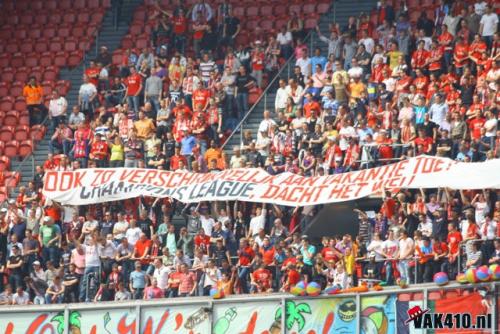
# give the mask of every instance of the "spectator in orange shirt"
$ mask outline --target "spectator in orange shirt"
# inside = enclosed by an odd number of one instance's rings
[[[23,89],[23,95],[26,101],[28,112],[29,110],[30,122],[30,126],[41,124],[46,117],[48,113],[48,109],[43,103],[43,91],[41,86],[36,82],[36,78],[34,76],[30,77],[27,85]]]

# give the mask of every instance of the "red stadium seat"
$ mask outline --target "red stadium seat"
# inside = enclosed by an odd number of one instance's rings
[[[318,19],[316,18],[307,18],[304,23],[304,28],[307,29],[314,29],[318,24]]]
[[[130,26],[129,33],[132,35],[139,35],[143,33],[143,31],[144,23],[135,23]]]
[[[57,82],[56,85],[55,89],[57,90],[60,95],[65,96],[66,96],[69,90],[71,85],[68,81],[61,80]]]
[[[68,37],[64,42],[64,51],[67,52],[72,52],[77,50],[78,44],[78,43],[77,39],[73,37]]]
[[[121,47],[124,49],[129,49],[133,47],[134,45],[134,43],[132,37],[129,35],[125,35],[121,42]]]
[[[264,30],[267,31],[269,31],[273,29],[274,22],[273,22],[272,18],[265,18],[259,22],[259,27]]]
[[[21,67],[19,68],[18,68],[14,76],[14,78],[15,80],[20,82],[23,83],[28,81],[29,73],[29,71],[27,67]]]
[[[46,128],[42,125],[35,125],[31,127],[30,135],[33,140],[38,141],[42,140],[44,137],[46,132]]]
[[[137,40],[136,38],[135,46],[140,49],[141,49],[151,46],[149,45],[150,40],[148,36],[144,35],[140,35],[142,36],[138,36]]]
[[[53,10],[57,9],[57,1],[55,0],[45,0],[44,3],[44,7],[48,10],[54,11]]]
[[[16,81],[11,85],[10,90],[10,95],[15,98],[19,96],[22,96],[24,85],[24,83],[19,81]]]
[[[38,66],[38,62],[39,58],[38,54],[34,52],[31,53],[27,55],[26,56],[24,63],[25,63],[25,66],[30,67],[34,67]]]
[[[11,96],[6,96],[0,100],[0,111],[6,112],[11,111],[14,107],[15,99]]]
[[[81,52],[86,51],[90,49],[91,43],[89,39],[85,37],[81,37],[83,38],[79,38],[78,46],[78,50],[83,51]]]
[[[71,52],[69,56],[68,57],[67,62],[68,66],[73,67],[77,67],[75,66],[79,65],[83,58],[83,54],[81,50],[77,51]]]
[[[10,158],[6,156],[0,156],[0,171],[9,170],[10,168]],[[4,144],[3,142],[2,144]]]
[[[22,24],[26,25],[30,25],[34,23],[33,16],[30,14],[23,14],[20,18],[19,22]]]
[[[299,14],[300,13],[302,8],[301,7],[299,4],[293,4],[289,6],[288,7],[288,11],[291,15],[291,13],[295,13]]]
[[[15,40],[11,40],[6,44],[5,49],[6,51],[12,54],[13,53],[19,52],[20,49],[18,44]]]
[[[86,35],[86,31],[85,27],[79,24],[75,25],[77,26],[73,26],[71,34],[73,37],[78,38],[82,37]]]
[[[19,146],[18,153],[21,157],[25,157],[31,154],[33,154],[32,153],[34,149],[34,144],[32,140],[25,140],[21,142]]]
[[[59,0],[58,7],[60,9],[68,10],[71,9],[72,5],[71,0]]]
[[[63,51],[59,52],[54,56],[54,66],[61,67],[65,67],[67,64],[67,53]]]
[[[326,3],[319,3],[317,6],[316,12],[321,15],[327,13],[330,7],[330,3],[328,2],[324,2]]]
[[[18,121],[18,125],[24,125],[29,126],[30,124],[30,120],[29,111],[25,109],[21,111],[20,112]]]
[[[74,11],[68,10],[70,11],[65,11],[64,14],[63,18],[63,22],[69,24],[73,24],[76,22],[76,18],[77,18],[76,14]]]
[[[1,70],[0,75],[2,79],[2,81],[9,82],[13,81],[14,79],[14,70],[10,67],[6,67]]]
[[[35,43],[33,40],[29,39],[25,39],[20,45],[20,52],[21,52],[25,54],[32,52],[33,52]]]
[[[62,23],[62,18],[61,14],[57,12],[53,12],[49,17],[49,23],[51,23],[57,25]]]
[[[57,68],[53,66],[50,66],[45,69],[45,70],[42,77],[43,79],[43,81],[56,81],[58,73],[58,72]]]
[[[5,143],[4,154],[6,156],[10,158],[16,157],[18,156],[19,144],[17,141],[13,140],[10,141]]]
[[[12,57],[10,61],[10,66],[16,68],[24,66],[24,58],[25,58],[23,54],[19,52],[16,52]]]
[[[249,6],[246,10],[246,15],[250,17],[258,16],[259,14],[259,6]]]
[[[273,6],[271,5],[261,5],[260,8],[260,15],[263,16],[269,16],[273,14]]]
[[[245,7],[237,6],[239,7],[234,7],[233,11],[233,15],[237,17],[242,18],[245,16]]]
[[[5,145],[4,142],[0,141],[0,156],[4,155],[3,154],[4,148]],[[2,164],[3,166],[3,163],[0,159],[0,171],[4,171],[3,170],[2,168],[3,168]]]
[[[28,32],[29,31],[23,27],[14,30],[14,38],[21,40],[27,38]]]
[[[57,30],[57,36],[63,38],[63,40],[64,42],[66,37],[67,38],[71,36],[72,26],[66,23],[61,25],[60,25]]]
[[[63,41],[60,37],[56,37],[50,40],[49,51],[53,53],[56,52],[62,51],[63,45]]]
[[[102,21],[104,17],[104,14],[101,12],[96,12],[91,15],[91,21],[92,23],[101,24]]]
[[[35,52],[40,53],[38,54],[43,53],[48,51],[48,43],[47,39],[43,38],[44,39],[37,40],[35,46]]]
[[[2,27],[0,31],[0,39],[5,40],[7,40],[11,38],[13,33],[13,30],[9,27]]]
[[[13,110],[6,113],[3,120],[3,125],[6,126],[16,126],[18,123],[19,115],[18,111],[14,110]]]
[[[77,22],[83,24],[87,24],[89,21],[90,23],[90,13],[87,11],[82,11],[84,10],[80,11],[79,11],[77,15]]]
[[[87,5],[85,0],[73,0],[73,8],[78,9],[86,9],[86,7]]]
[[[30,139],[30,129],[28,126],[24,125],[19,125],[15,128],[14,135],[14,139],[18,141],[22,141]]]
[[[34,76],[35,77],[37,81],[42,81],[42,68],[39,66],[35,67],[34,67],[31,69],[30,76]]]
[[[20,96],[16,98],[14,104],[14,110],[16,110],[20,112],[27,110],[27,105],[24,96]]]
[[[14,137],[14,127],[12,126],[5,125],[0,128],[0,141],[5,142],[7,142],[13,139]]]
[[[311,14],[315,13],[316,9],[316,4],[312,3],[307,3],[302,6],[302,11],[300,12],[307,14]]]
[[[5,82],[0,82],[0,98],[2,98],[6,96],[8,96],[9,92],[9,85]]]
[[[52,24],[47,24],[49,25],[45,26],[42,32],[42,36],[45,38],[49,39],[54,38],[57,34],[57,27]]]
[[[10,66],[10,61],[11,57],[10,54],[4,53],[0,55],[0,66],[1,68],[5,68]]]
[[[44,25],[48,23],[48,15],[44,13],[38,13],[36,19],[36,24],[39,24]],[[34,37],[32,38],[36,38],[38,37]],[[31,33],[31,32],[32,31],[28,32]]]
[[[43,95],[48,95],[52,94],[52,93],[54,89],[54,82],[50,81],[43,81],[41,87],[42,85]]]

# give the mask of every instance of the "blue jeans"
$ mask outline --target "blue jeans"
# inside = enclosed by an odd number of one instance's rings
[[[249,94],[245,92],[239,92],[237,95],[237,104],[238,114],[238,119],[241,120],[245,115],[248,110],[248,100]]]
[[[183,35],[175,35],[174,38],[174,46],[176,50],[183,54],[185,49],[185,45],[186,37]]]
[[[65,117],[65,115],[61,115],[61,116],[52,117],[51,120],[51,130],[54,131]]]
[[[44,265],[45,265],[47,261],[51,261],[55,266],[58,266],[59,262],[59,250],[58,248],[53,246],[48,246],[50,247],[43,247],[42,250],[42,261]]]
[[[81,281],[80,282],[80,295],[79,297],[80,301],[90,301],[90,299],[88,295],[89,278],[90,274],[93,274],[97,282],[96,283],[97,287],[96,292],[99,284],[99,275],[100,267],[85,267],[85,270]]]
[[[238,275],[243,293],[249,293],[248,280],[249,268],[247,267],[240,267],[238,271]]]
[[[57,296],[55,301],[53,303],[52,300],[52,295],[48,294],[46,294],[45,297],[45,303],[48,304],[61,304],[63,300],[63,295],[59,295]]]
[[[154,115],[147,115],[153,119],[156,119],[156,115],[161,108],[159,98],[159,96],[150,96],[152,97],[148,97],[147,102],[151,103],[152,107],[153,107]]]
[[[402,279],[406,279],[405,280],[407,284],[410,282],[409,264],[409,260],[400,260],[398,266],[401,276]]]
[[[136,96],[127,96],[127,99],[129,106],[130,109],[134,110],[135,114],[136,117],[138,113],[140,108],[140,99],[138,95]]]
[[[385,281],[388,285],[392,285],[393,283],[393,271],[392,262],[390,261],[386,261],[385,264],[385,270],[386,272],[385,277]]]

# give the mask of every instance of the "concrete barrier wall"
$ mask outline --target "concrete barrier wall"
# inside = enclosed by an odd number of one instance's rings
[[[489,315],[491,323],[491,333],[495,333],[498,326],[497,308],[500,284],[490,283],[470,286],[449,285],[442,289],[435,286],[426,286],[409,289],[395,289],[359,294],[344,294],[333,296],[302,297],[280,294],[264,296],[236,296],[217,300],[199,297],[125,302],[108,302],[81,304],[32,306],[24,307],[8,307],[0,308],[0,334],[107,334],[151,334],[174,333],[253,334],[297,333],[302,334],[350,333],[378,334],[425,333],[421,330],[414,330],[414,323],[406,324],[409,309],[429,310],[429,313],[470,313],[474,319],[476,315]]]

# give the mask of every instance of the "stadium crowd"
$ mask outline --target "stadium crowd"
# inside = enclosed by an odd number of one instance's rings
[[[125,52],[122,66],[111,66],[111,56],[104,47],[86,71],[76,104],[66,116],[68,106],[65,98],[54,93],[47,110],[32,98],[32,123],[40,123],[46,111],[54,131],[50,144],[51,153],[43,166],[37,166],[34,180],[0,210],[0,304],[50,303],[138,299],[207,295],[213,286],[229,294],[287,291],[300,280],[319,282],[323,287],[336,286],[345,289],[365,280],[394,284],[399,278],[409,283],[431,282],[433,273],[445,270],[451,279],[466,268],[500,262],[500,200],[495,190],[457,191],[450,189],[385,192],[381,206],[372,212],[356,210],[359,217],[359,235],[330,236],[316,242],[300,232],[321,207],[294,208],[238,202],[183,204],[171,199],[142,198],[77,207],[46,202],[41,193],[44,171],[99,167],[140,167],[208,173],[230,168],[259,167],[274,175],[285,171],[308,176],[332,174],[373,167],[422,154],[436,155],[464,162],[476,162],[500,157],[498,118],[500,59],[498,17],[490,4],[440,1],[431,19],[423,11],[416,24],[411,23],[404,7],[397,13],[383,0],[377,10],[377,26],[365,15],[350,18],[345,28],[332,23],[328,37],[317,31],[319,42],[327,44],[328,54],[323,54],[320,48],[309,50],[302,40],[305,35],[301,19],[297,15],[275,36],[253,41],[250,47],[234,44],[240,23],[224,5],[215,10],[207,4],[189,10],[180,5],[171,13],[159,8],[153,18],[160,20],[149,49]],[[296,67],[288,80],[279,80],[274,109],[264,111],[257,133],[245,131],[242,142],[228,158],[221,147],[231,129],[248,111],[250,89],[266,87],[265,77],[271,78],[289,55],[296,56]],[[171,223],[180,215],[186,220],[182,228]],[[37,83],[31,80],[25,94],[36,92]]]

